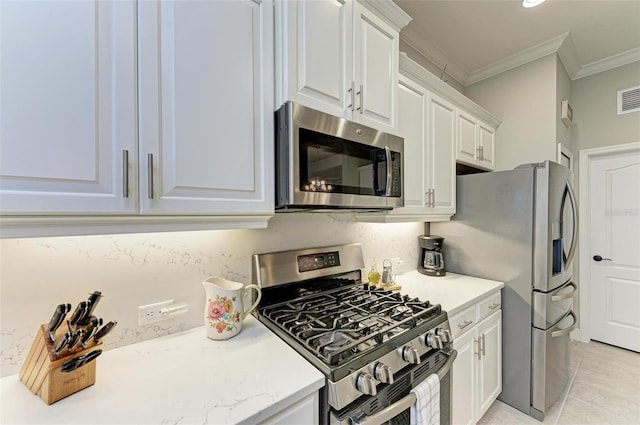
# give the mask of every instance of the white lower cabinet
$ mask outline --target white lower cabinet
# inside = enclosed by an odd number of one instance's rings
[[[263,425],[282,425],[319,424],[319,394],[317,391],[277,413],[259,424]]]
[[[458,354],[454,364],[452,398],[452,425],[476,424],[496,399],[502,390],[502,361],[500,293],[490,296],[450,318],[450,322],[454,339],[453,347],[457,350]]]

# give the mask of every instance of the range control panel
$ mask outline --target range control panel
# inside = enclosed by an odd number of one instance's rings
[[[298,263],[298,269],[300,273],[304,272],[318,270],[341,265],[338,251],[333,252],[330,252],[306,255],[299,256],[297,257]]]

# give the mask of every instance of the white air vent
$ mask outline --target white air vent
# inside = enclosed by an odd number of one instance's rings
[[[633,112],[640,111],[640,86],[618,91],[617,100],[617,111],[618,115]]]

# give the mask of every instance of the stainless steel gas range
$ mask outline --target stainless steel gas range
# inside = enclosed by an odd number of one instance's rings
[[[257,318],[326,375],[326,383],[321,395],[320,422],[324,424],[409,424],[409,407],[417,400],[410,390],[435,372],[440,377],[440,406],[441,424],[449,424],[451,408],[451,367],[455,358],[447,315],[439,305],[361,283],[361,274],[364,264],[360,243],[337,246],[253,255],[253,279],[262,289],[263,297],[256,314]]]

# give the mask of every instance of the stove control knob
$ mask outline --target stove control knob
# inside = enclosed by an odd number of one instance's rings
[[[376,385],[374,379],[370,374],[366,373],[361,373],[357,375],[355,383],[357,390],[364,394],[369,395],[375,396],[377,393]]]
[[[371,366],[371,371],[374,378],[383,383],[390,384],[394,382],[393,372],[389,366],[385,364],[380,362],[376,362],[375,364]]]
[[[401,352],[403,360],[411,364],[420,364],[421,360],[420,355],[417,349],[416,349],[412,347],[406,346],[404,347],[403,347]]]
[[[433,332],[430,332],[426,334],[425,341],[425,345],[432,348],[437,349],[442,349],[443,347],[443,341],[441,337],[437,335]]]
[[[453,342],[452,338],[451,333],[448,329],[437,328],[435,331],[436,335],[440,337],[444,343],[449,343]]]

